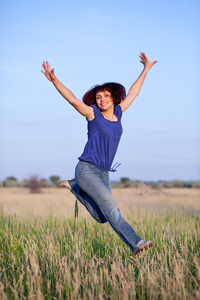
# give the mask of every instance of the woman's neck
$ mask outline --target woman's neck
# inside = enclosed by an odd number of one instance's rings
[[[117,117],[114,115],[114,106],[108,109],[109,110],[103,111],[101,110],[102,115],[103,113],[104,118],[110,121],[118,121]]]

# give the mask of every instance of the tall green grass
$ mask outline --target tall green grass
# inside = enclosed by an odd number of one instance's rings
[[[146,239],[154,240],[154,246],[139,257],[135,256],[107,224],[101,225],[92,220],[76,219],[62,219],[54,217],[44,218],[29,218],[21,220],[15,216],[5,217],[1,212],[0,219],[0,299],[139,299],[198,299],[200,292],[199,288],[200,284],[200,216],[172,213],[166,214],[161,216],[157,215],[150,216],[146,213],[137,218],[137,225],[134,221],[134,214],[127,219],[139,235]]]

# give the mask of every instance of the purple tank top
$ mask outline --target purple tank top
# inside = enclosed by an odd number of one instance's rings
[[[105,119],[99,108],[95,105],[91,105],[94,111],[95,117],[92,121],[87,120],[88,122],[88,140],[85,146],[84,150],[82,154],[78,159],[89,163],[104,171],[112,171],[111,168],[112,163],[117,150],[118,146],[122,133],[122,128],[121,121],[122,113],[121,106],[117,105],[114,106],[114,113],[118,120],[115,122]]]

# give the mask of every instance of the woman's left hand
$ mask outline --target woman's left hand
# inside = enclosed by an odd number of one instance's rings
[[[157,61],[155,61],[151,63],[144,52],[140,52],[141,56],[140,54],[139,56],[141,60],[140,62],[144,65],[144,69],[146,69],[148,71],[153,65],[157,63]]]

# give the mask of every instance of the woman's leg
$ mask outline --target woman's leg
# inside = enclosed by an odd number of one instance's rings
[[[103,214],[93,199],[86,193],[80,188],[78,184],[75,184],[70,190],[81,203],[81,204],[85,206],[85,207],[91,215],[97,222],[102,223],[106,223],[107,221]]]
[[[58,184],[60,187],[64,187],[69,189],[81,203],[83,205],[84,205],[91,215],[96,221],[100,223],[104,223],[108,221],[106,219],[92,198],[81,189],[76,182],[76,179],[72,179],[74,180],[66,180],[62,181]],[[109,183],[108,185],[106,185],[109,190],[111,191],[111,188]]]
[[[84,162],[79,162],[76,168],[76,181],[79,189],[84,193],[81,198],[81,203],[84,199],[84,204],[90,213],[98,212],[102,214],[119,236],[130,248],[134,253],[134,249],[136,249],[136,245],[140,243],[140,244],[145,243],[140,236],[137,236],[135,232],[131,226],[123,219],[115,201],[112,195],[108,184],[109,180],[108,172],[103,171],[88,163]],[[89,202],[84,198],[86,195],[89,196]]]

